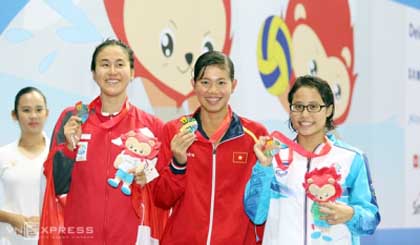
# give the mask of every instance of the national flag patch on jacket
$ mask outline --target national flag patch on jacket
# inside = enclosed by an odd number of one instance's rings
[[[233,163],[242,164],[246,164],[248,159],[248,152],[233,152]]]

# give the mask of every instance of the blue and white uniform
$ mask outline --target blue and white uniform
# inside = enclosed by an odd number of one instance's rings
[[[278,158],[273,158],[273,164],[267,167],[257,162],[253,169],[252,175],[246,186],[244,202],[246,212],[252,221],[257,224],[266,223],[263,244],[300,244],[304,245],[325,244],[350,244],[355,245],[360,244],[359,236],[365,234],[372,234],[381,220],[370,176],[367,159],[362,152],[338,140],[333,135],[328,135],[325,143],[319,145],[312,156],[302,154],[297,151],[289,151],[288,146],[282,145],[279,153],[282,163],[278,165]],[[303,185],[305,173],[317,168],[329,167],[333,165],[341,176],[340,184],[343,190],[342,196],[335,201],[344,203],[352,207],[354,211],[353,218],[344,224],[332,225],[329,230],[329,235],[332,240],[324,240],[320,237],[313,236],[316,229],[311,211],[312,201],[306,196]],[[326,147],[330,150],[324,154],[320,154]]]

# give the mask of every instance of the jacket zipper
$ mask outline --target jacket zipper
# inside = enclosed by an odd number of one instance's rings
[[[105,188],[105,195],[104,210],[104,214],[103,233],[103,243],[104,245],[106,244],[105,240],[106,242],[106,228],[108,221],[106,217],[107,217],[107,205],[109,197],[109,195],[108,188]],[[109,174],[109,165],[108,167],[110,160],[110,151],[107,151],[106,166],[106,178],[108,178]],[[107,133],[107,138],[105,142],[110,142],[109,140],[110,136],[110,132]],[[105,147],[104,147],[105,149],[107,148]]]
[[[307,245],[308,230],[307,227],[307,215],[308,209],[307,204],[308,202],[307,197],[305,192],[304,197],[304,245]],[[308,158],[307,160],[306,173],[308,173],[310,169],[311,162],[311,158]]]
[[[242,134],[237,136],[230,138],[218,143],[216,146],[216,144],[212,144],[212,178],[211,193],[210,214],[209,223],[208,234],[206,244],[209,245],[211,244],[211,240],[212,232],[214,217],[214,208],[215,196],[216,176],[216,150],[217,146],[223,143],[233,140],[242,136],[246,134]]]
[[[214,144],[212,144],[213,149],[212,152],[212,177],[211,194],[210,211],[210,215],[208,233],[207,240],[206,244],[209,245],[211,244],[211,239],[214,215],[214,202],[215,194],[216,174],[216,147],[218,147]]]

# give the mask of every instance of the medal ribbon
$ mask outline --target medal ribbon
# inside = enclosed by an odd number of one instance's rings
[[[287,145],[289,149],[288,159],[287,160],[288,166],[284,165],[279,153],[274,156],[276,160],[278,167],[283,170],[287,169],[293,161],[293,151],[295,151],[301,155],[307,158],[313,158],[322,156],[327,154],[331,149],[331,144],[329,140],[325,136],[325,142],[326,142],[319,153],[310,152],[306,150],[300,145],[296,142],[290,139],[286,136],[278,131],[274,131],[271,133],[271,137],[275,138]]]

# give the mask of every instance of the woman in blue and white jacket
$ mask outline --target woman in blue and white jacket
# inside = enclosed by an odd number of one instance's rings
[[[360,151],[344,143],[327,133],[334,128],[332,119],[334,114],[334,96],[328,83],[319,78],[311,76],[305,76],[297,78],[288,95],[288,99],[290,106],[290,127],[298,133],[294,142],[290,141],[286,144],[281,144],[274,158],[264,153],[266,144],[271,138],[267,136],[261,137],[254,147],[258,160],[253,169],[251,178],[247,184],[245,192],[244,203],[247,214],[254,223],[259,224],[266,222],[263,244],[292,244],[296,245],[329,244],[360,244],[359,236],[373,233],[380,221],[380,216],[365,155]],[[320,209],[321,219],[326,221],[330,225],[327,237],[315,224],[311,208],[313,202],[306,195],[303,186],[304,178],[306,173],[313,170],[333,166],[341,176],[340,184],[343,191],[342,196],[335,202],[320,203]],[[288,142],[284,137],[282,142]]]

